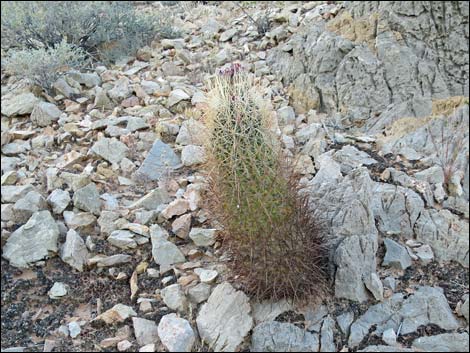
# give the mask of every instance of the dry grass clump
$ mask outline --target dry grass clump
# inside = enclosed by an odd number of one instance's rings
[[[266,112],[251,78],[246,74],[238,72],[236,66],[213,79],[206,116],[210,131],[207,149],[208,153],[207,167],[210,183],[210,189],[213,211],[224,228],[224,246],[231,256],[230,267],[246,291],[257,297],[278,299],[287,298],[295,299],[322,293],[325,288],[326,277],[325,273],[326,251],[320,228],[314,218],[308,198],[299,195],[298,179],[288,161],[283,158],[278,144],[269,132]]]

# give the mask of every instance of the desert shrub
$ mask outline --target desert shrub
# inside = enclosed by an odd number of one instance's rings
[[[223,245],[231,257],[229,264],[234,274],[248,292],[259,298],[297,298],[322,292],[325,287],[325,248],[321,230],[313,216],[311,205],[307,197],[299,194],[298,177],[294,175],[292,166],[283,158],[276,139],[269,133],[267,112],[257,94],[257,89],[250,77],[238,71],[236,66],[214,78],[209,96],[209,104],[205,115],[210,131],[207,147],[208,155],[207,167],[210,185],[211,208],[224,229]]]
[[[426,127],[426,131],[429,137],[436,155],[438,165],[442,168],[444,175],[444,183],[447,187],[449,182],[454,174],[458,171],[463,171],[468,163],[468,154],[469,132],[468,134],[469,121],[468,112],[466,115],[465,110],[459,110],[454,107],[452,114],[443,117],[439,119],[435,119]]]
[[[236,6],[242,10],[242,11],[255,26],[259,35],[263,36],[270,30],[271,26],[269,19],[269,11],[267,11],[263,14],[262,14],[257,18],[256,19],[251,16],[245,8],[246,7],[254,4],[257,1],[243,1],[239,2],[235,2]]]
[[[4,37],[7,45],[30,49],[51,48],[65,40],[70,44],[80,48],[96,59],[108,62],[115,60],[119,56],[133,55],[137,49],[147,44],[160,33],[162,37],[174,35],[175,31],[171,31],[171,17],[166,14],[145,14],[137,11],[131,3],[126,1],[115,1],[111,2],[103,1],[11,1],[2,3],[1,25],[2,31],[2,43]]]
[[[31,82],[41,86],[48,91],[52,88],[52,84],[63,74],[70,69],[79,69],[86,63],[86,56],[83,50],[63,41],[51,48],[26,49],[18,50],[11,50],[9,56],[5,61],[5,70],[11,74],[16,75],[20,77],[29,79]]]

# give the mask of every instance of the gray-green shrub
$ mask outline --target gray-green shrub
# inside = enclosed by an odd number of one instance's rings
[[[133,55],[137,49],[147,44],[156,36],[174,36],[176,32],[171,25],[171,17],[166,14],[145,14],[138,11],[130,2],[124,1],[23,1],[2,2],[1,26],[2,34],[2,45],[6,45],[26,49],[52,48],[64,40],[73,45],[82,49],[94,58],[106,62],[114,61],[120,56]]]
[[[48,91],[52,88],[52,84],[62,75],[67,71],[73,68],[79,70],[86,61],[86,55],[83,50],[72,45],[63,41],[51,48],[26,49],[16,50],[10,50],[9,56],[5,61],[5,70],[11,74],[28,79],[32,82],[41,86]]]

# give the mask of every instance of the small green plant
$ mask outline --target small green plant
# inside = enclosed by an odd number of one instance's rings
[[[234,274],[243,285],[245,290],[259,298],[291,299],[320,294],[326,287],[325,262],[327,258],[321,230],[314,218],[309,200],[299,193],[298,178],[293,172],[292,166],[283,158],[276,139],[269,133],[267,112],[256,92],[257,88],[249,75],[239,72],[239,67],[234,66],[215,78],[209,95],[210,99],[205,117],[210,128],[210,136],[207,147],[209,156],[207,166],[210,183],[211,208],[224,228],[224,246],[231,257],[230,266]]]
[[[5,63],[5,69],[10,73],[19,77],[26,78],[33,83],[43,87],[46,91],[50,91],[54,82],[62,75],[70,69],[79,69],[86,63],[86,55],[83,50],[63,41],[51,48],[28,49],[16,50],[11,50],[10,54]]]

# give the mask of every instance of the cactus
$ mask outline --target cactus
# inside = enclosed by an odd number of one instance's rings
[[[290,298],[294,299],[322,293],[326,287],[326,251],[321,229],[314,218],[308,198],[299,194],[298,177],[293,173],[294,169],[283,156],[280,145],[269,129],[269,115],[257,93],[257,88],[248,74],[241,72],[239,66],[234,66],[222,72],[212,82],[205,116],[210,132],[206,148],[208,152],[207,170],[210,184],[211,209],[223,227],[224,237],[223,245],[230,256],[229,266],[246,291],[259,298],[271,298],[275,299]]]

